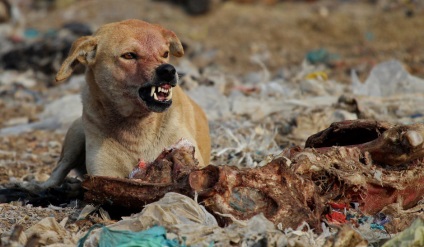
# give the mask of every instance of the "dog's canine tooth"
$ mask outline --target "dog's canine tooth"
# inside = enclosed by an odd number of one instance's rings
[[[155,100],[158,100],[157,94],[155,92],[153,95]]]
[[[171,100],[172,98],[172,89],[170,89],[169,92],[168,97],[167,95],[166,100]]]
[[[151,92],[150,96],[153,97],[155,93],[156,87],[154,86],[151,87]]]

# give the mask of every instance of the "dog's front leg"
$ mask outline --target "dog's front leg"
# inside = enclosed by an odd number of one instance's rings
[[[57,167],[53,171],[49,179],[40,185],[42,189],[45,189],[59,185],[63,182],[68,173],[73,169],[75,169],[80,173],[86,173],[85,162],[85,135],[83,127],[81,117],[73,122],[66,135],[60,158]]]

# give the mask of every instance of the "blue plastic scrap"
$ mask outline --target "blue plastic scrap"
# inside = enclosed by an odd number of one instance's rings
[[[383,225],[380,225],[375,223],[371,223],[370,226],[371,229],[376,229],[383,230],[384,232],[385,229]]]
[[[363,224],[367,222],[367,221],[371,218],[367,216],[363,216],[359,218],[358,221],[359,224]]]
[[[100,237],[98,245],[100,247],[135,247],[139,246],[148,247],[186,247],[185,244],[180,245],[179,241],[176,238],[171,240],[166,238],[166,229],[161,226],[156,226],[146,230],[137,232],[127,231],[112,230],[108,228],[103,226],[100,233]],[[88,235],[93,229],[92,227],[85,237],[81,239],[78,246],[82,247]]]
[[[326,49],[323,48],[319,49],[310,51],[306,54],[306,58],[311,64],[326,63],[330,62],[330,61],[339,59],[341,57],[337,54],[335,54],[329,53]]]
[[[377,213],[379,214],[375,215],[373,222],[374,223],[381,225],[385,225],[386,223],[390,222],[390,218],[386,215],[382,213]]]

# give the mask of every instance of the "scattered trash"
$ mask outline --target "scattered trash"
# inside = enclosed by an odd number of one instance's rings
[[[82,107],[81,98],[80,94],[73,94],[75,95],[70,94],[63,97],[54,101],[50,102],[45,106],[44,111],[40,115],[40,119],[42,119],[42,123],[44,121],[52,120],[52,122],[56,122],[59,126],[59,128],[66,129],[71,125],[73,121],[82,116]],[[52,127],[46,126],[42,128],[52,129],[58,127]],[[66,111],[62,110],[65,105],[66,107]],[[38,125],[42,125],[41,123]]]
[[[90,214],[99,209],[97,208],[99,207],[94,206],[90,204],[87,204],[81,211],[77,219],[80,220],[84,219]]]
[[[2,87],[7,86],[14,84],[18,84],[23,86],[27,88],[31,88],[35,86],[36,84],[36,80],[34,80],[34,72],[30,70],[29,70],[24,73],[20,73],[17,71],[9,70],[1,73],[0,78],[0,84]]]
[[[35,71],[44,73],[44,75],[52,76],[56,74],[61,64],[66,57],[71,47],[73,41],[82,35],[88,35],[92,33],[91,28],[84,24],[80,23],[66,23],[61,30],[42,33],[36,29],[32,28],[26,29],[23,34],[25,39],[21,42],[13,43],[9,49],[0,52],[0,68],[11,70],[25,71],[32,68]],[[53,85],[53,81],[51,78],[49,84]],[[82,72],[84,71],[78,70],[76,72]]]
[[[410,75],[404,68],[402,64],[394,59],[380,64],[374,67],[366,81],[364,83],[360,82],[354,70],[351,71],[352,88],[352,92],[357,95],[384,97],[406,94],[412,94],[420,92],[424,92],[424,80]]]
[[[1,246],[48,246],[56,244],[61,243],[65,246],[75,246],[78,240],[78,239],[82,237],[82,233],[72,233],[66,230],[64,225],[67,223],[68,218],[63,219],[59,224],[54,217],[46,217],[41,220],[35,224],[24,231],[22,226],[16,225],[11,233],[9,237],[2,237],[1,242],[6,244]]]
[[[268,245],[285,246],[296,243],[311,247],[316,246],[321,246],[325,240],[323,236],[318,236],[309,228],[304,224],[294,230],[290,228],[283,232],[277,229],[272,222],[268,220],[261,214],[257,215],[246,221],[236,221],[230,225],[224,228],[219,227],[215,218],[193,199],[180,194],[170,192],[165,194],[163,198],[156,202],[146,205],[142,212],[128,217],[114,224],[107,226],[110,230],[130,230],[135,232],[144,230],[156,225],[160,225],[164,227],[168,230],[168,235],[174,234],[179,237],[180,242],[184,242],[188,246],[228,246],[231,244],[235,244],[243,246],[251,246],[266,239]],[[96,229],[88,236],[84,246],[97,246],[101,233],[101,229]]]
[[[66,131],[72,123],[74,121],[80,117],[82,113],[82,107],[81,98],[79,94],[77,95],[68,95],[64,97],[54,101],[46,105],[44,111],[39,115],[40,121],[31,123],[17,125],[4,128],[0,129],[0,136],[17,135],[26,132],[42,129],[47,129],[54,130],[62,129],[62,131]],[[67,111],[63,111],[64,104],[67,108]]]
[[[325,63],[327,63],[331,61],[339,58],[340,57],[336,54],[329,53],[326,49],[322,48],[322,49],[313,50],[307,53],[306,56],[306,60],[312,64]]]
[[[318,72],[313,72],[308,74],[305,78],[306,79],[311,79],[324,81],[328,80],[328,76],[327,73],[326,73],[322,71],[316,71]]]
[[[334,211],[326,215],[326,219],[327,219],[329,223],[336,224],[336,225],[345,224],[347,222],[346,217],[344,214],[336,211]]]
[[[207,116],[210,121],[221,119],[229,118],[232,114],[230,110],[230,103],[227,97],[226,97],[215,88],[213,87],[200,86],[188,92],[189,96],[195,101],[204,109]]]
[[[365,240],[364,240],[362,236],[351,227],[347,225],[343,225],[339,231],[334,235],[329,237],[326,241],[322,247],[330,247],[334,246],[341,247],[367,247],[369,243]]]
[[[65,218],[62,222],[58,223],[54,217],[48,217],[43,219],[39,222],[25,231],[26,236],[32,236],[41,233],[43,234],[39,234],[39,245],[50,245],[55,243],[74,244],[77,239],[70,232],[65,229],[64,225],[67,219]]]
[[[415,220],[407,229],[400,233],[392,239],[386,242],[383,246],[384,247],[399,246],[424,246],[424,221],[423,217],[420,217]]]

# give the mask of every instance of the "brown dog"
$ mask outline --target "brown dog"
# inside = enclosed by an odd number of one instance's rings
[[[72,168],[91,175],[119,177],[127,177],[140,159],[151,163],[165,148],[175,143],[183,137],[193,143],[196,149],[195,157],[199,160],[199,166],[209,165],[210,155],[210,141],[208,123],[205,115],[201,108],[187,96],[177,84],[178,78],[175,68],[168,63],[170,54],[181,57],[184,53],[181,43],[174,33],[161,27],[138,20],[127,20],[102,26],[93,36],[84,36],[74,42],[69,55],[62,65],[56,77],[57,81],[65,80],[71,75],[76,65],[81,64],[86,66],[86,84],[82,93],[83,112],[82,117],[74,122],[67,133],[59,162],[49,179],[41,186],[45,188],[60,184]]]

